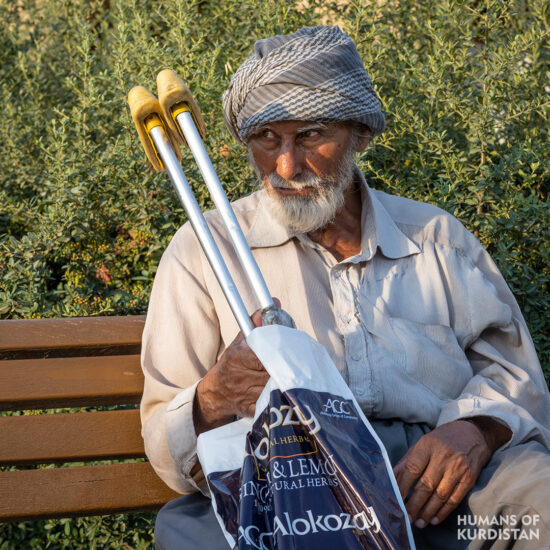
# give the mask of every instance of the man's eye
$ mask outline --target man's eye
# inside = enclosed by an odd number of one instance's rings
[[[309,139],[317,137],[320,135],[320,130],[316,129],[309,129],[302,132],[301,131],[300,137],[303,139]]]
[[[272,130],[268,129],[263,129],[258,132],[258,137],[266,139],[273,139],[275,136],[274,132]]]

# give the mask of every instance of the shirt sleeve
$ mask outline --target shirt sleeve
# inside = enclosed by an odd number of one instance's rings
[[[466,335],[463,344],[474,374],[457,398],[446,402],[442,408],[437,425],[463,418],[477,416],[489,416],[506,425],[512,432],[512,437],[504,446],[516,445],[533,438],[548,447],[550,443],[550,397],[532,339],[515,299],[494,262],[473,236],[465,231],[465,247],[457,254],[456,265],[449,277],[449,291],[458,286],[463,290],[448,298],[454,302],[454,308]],[[457,295],[462,303],[456,303]]]
[[[170,488],[183,494],[200,490],[207,494],[204,478],[201,470],[193,478],[190,473],[196,462],[196,449],[197,441],[193,420],[193,402],[198,382],[216,362],[221,340],[218,319],[204,281],[199,245],[190,227],[187,223],[176,234],[162,256],[154,281],[142,341],[142,352],[141,359],[144,376],[144,390],[140,408],[145,451],[154,469]]]

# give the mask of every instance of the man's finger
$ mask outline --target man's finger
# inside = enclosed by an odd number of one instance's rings
[[[247,402],[251,401],[255,402],[263,390],[269,377],[268,375],[265,379],[262,379],[250,381],[248,386],[243,394],[243,399],[246,399]]]
[[[262,320],[261,309],[258,309],[253,313],[251,317],[251,321],[254,327],[257,327],[262,326]]]
[[[254,327],[257,327],[262,326],[262,316],[261,314],[262,310],[258,308],[251,316],[251,321]],[[275,297],[272,297],[273,300],[275,305],[279,308],[281,307],[281,303],[279,299]]]
[[[452,470],[445,475],[432,493],[430,497],[421,510],[417,515],[416,525],[421,528],[426,526],[432,521],[434,517],[439,517],[438,513],[444,507],[455,490],[459,481],[453,474]],[[439,524],[439,519],[435,521]]]
[[[416,521],[419,516],[421,511],[425,505],[431,498],[441,481],[444,473],[440,464],[434,464],[434,461],[432,460],[414,487],[410,496],[406,504],[407,511],[412,521]]]
[[[394,468],[394,473],[403,499],[405,499],[416,481],[423,473],[429,461],[429,455],[425,453],[421,447],[416,444],[410,449]]]
[[[247,408],[246,415],[244,416],[253,417],[255,413],[255,409],[256,405],[255,403],[251,403]]]
[[[435,525],[445,520],[448,516],[463,500],[475,484],[469,476],[465,476],[459,481],[454,490],[445,503],[430,520],[431,523]]]
[[[255,382],[247,387],[245,391],[242,393],[241,398],[237,406],[237,414],[240,416],[253,416],[256,402],[265,387],[265,382],[262,380],[259,384]]]
[[[250,353],[253,354],[253,357],[248,357],[246,361],[240,364],[245,368],[248,369],[248,372],[255,371],[250,375],[255,377],[258,376],[265,378],[266,382],[269,377],[263,365],[254,353],[250,349]]]

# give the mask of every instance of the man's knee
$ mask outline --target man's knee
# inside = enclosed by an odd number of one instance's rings
[[[155,550],[195,550],[210,548],[214,550],[227,548],[227,544],[212,509],[211,501],[200,493],[196,493],[189,495],[183,496],[167,503],[158,513],[155,525]]]
[[[517,540],[517,548],[534,549],[550,540],[550,506],[548,502],[548,495],[550,491],[550,452],[537,442],[531,441],[496,453],[481,475],[468,500],[476,525],[471,531],[476,540],[472,543],[471,548],[482,547],[482,538],[493,537],[493,548],[508,548],[511,541]]]
[[[495,453],[492,459],[482,472],[469,500],[475,505],[477,499],[493,498],[494,502],[516,504],[524,503],[529,505],[542,507],[548,513],[547,495],[550,484],[550,452],[539,443],[534,441],[530,441]]]

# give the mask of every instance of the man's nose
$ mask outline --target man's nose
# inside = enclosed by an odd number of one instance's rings
[[[281,149],[277,158],[277,164],[276,171],[278,175],[287,180],[292,180],[302,172],[303,168],[303,153],[293,144],[284,144]]]

